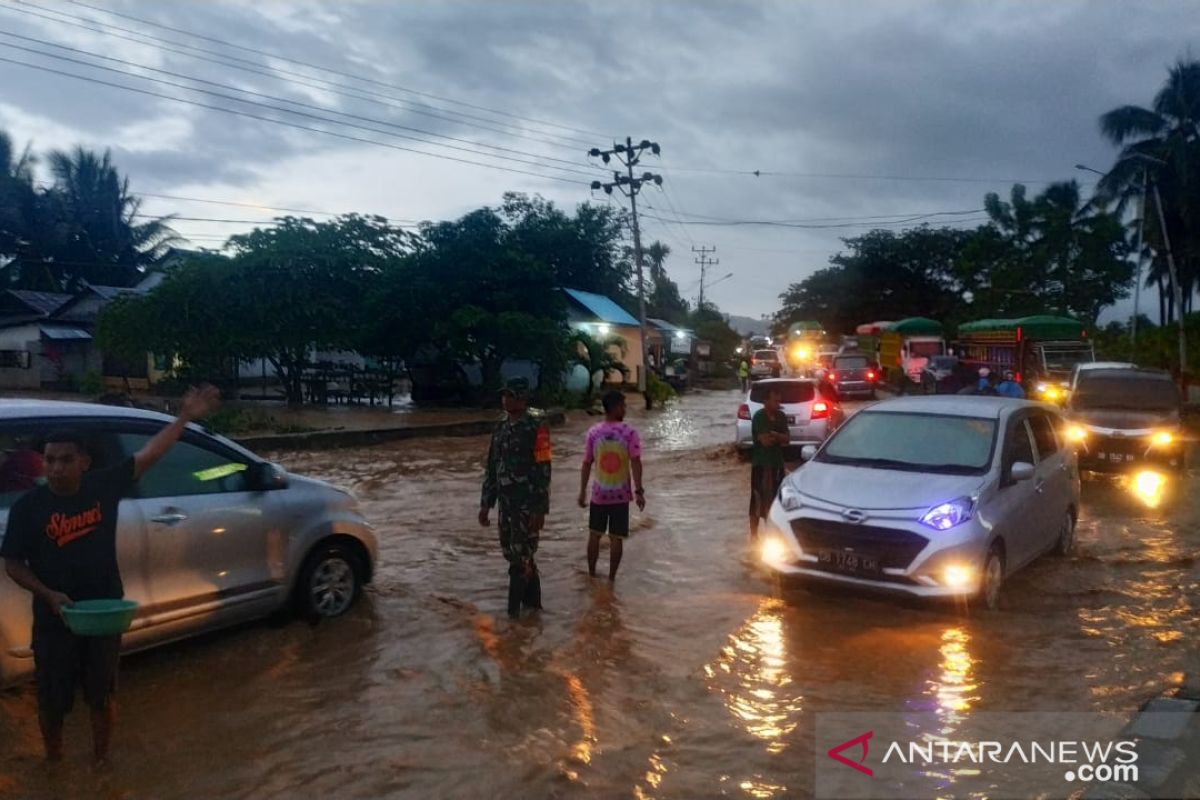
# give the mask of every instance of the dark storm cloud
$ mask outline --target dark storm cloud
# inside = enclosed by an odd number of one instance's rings
[[[1173,60],[1195,43],[1200,17],[1187,0],[1136,5],[1111,2],[738,2],[357,2],[127,2],[107,7],[226,41],[309,61],[371,79],[582,129],[587,134],[539,126],[238,51],[225,52],[276,74],[267,78],[4,11],[0,27],[155,66],[347,112],[585,163],[585,147],[625,133],[659,140],[673,200],[684,211],[725,217],[802,218],[978,208],[986,191],[1008,192],[1007,179],[1073,179],[1076,161],[1105,167],[1113,155],[1095,127],[1098,114],[1120,103],[1147,103]],[[0,65],[0,104],[80,133],[90,143],[110,143],[137,185],[158,189],[209,182],[252,187],[267,173],[300,155],[354,151],[362,159],[394,164],[400,154]],[[686,284],[695,271],[681,251],[700,241],[715,245],[740,278],[714,290],[719,303],[738,313],[769,312],[784,285],[820,266],[842,237],[863,229],[808,231],[688,228],[651,219],[668,213],[668,197],[647,194],[647,235],[665,237],[678,253],[671,267]],[[492,127],[538,128],[538,137],[579,139],[558,148],[481,130],[465,119],[456,124],[302,85],[282,71],[299,72],[410,102],[493,118]],[[688,167],[880,176],[946,176],[999,179],[993,183],[722,175],[678,169]],[[476,188],[464,188],[455,209],[496,202],[512,178],[480,168]],[[39,5],[210,49],[222,46],[47,0]],[[173,118],[190,126],[183,141],[156,149],[154,132]],[[588,198],[587,188],[544,183],[546,194],[567,205]],[[318,127],[325,125],[260,109],[246,110]],[[145,141],[121,143],[120,135],[142,131]],[[50,62],[0,49],[0,56]],[[321,187],[314,185],[309,203],[320,206]],[[384,141],[383,135],[346,131]]]

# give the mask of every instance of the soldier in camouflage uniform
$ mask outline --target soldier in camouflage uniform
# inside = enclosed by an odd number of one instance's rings
[[[486,462],[479,519],[480,525],[488,526],[490,509],[499,503],[499,540],[504,555],[509,564],[508,614],[512,617],[519,616],[522,605],[532,609],[541,609],[540,580],[534,558],[538,547],[538,538],[548,512],[551,474],[551,447],[548,429],[542,421],[527,412],[529,382],[524,378],[509,380],[502,391],[502,400],[507,416],[493,434]]]

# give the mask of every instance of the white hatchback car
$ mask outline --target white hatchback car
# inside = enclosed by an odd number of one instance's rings
[[[759,381],[753,384],[745,400],[738,409],[736,426],[735,443],[738,450],[747,454],[753,446],[751,427],[754,414],[764,407],[769,389],[777,388],[781,391],[782,411],[788,419],[792,447],[821,444],[843,422],[844,414],[838,401],[823,394],[816,380],[805,378],[782,378]]]
[[[994,610],[1005,578],[1047,552],[1069,553],[1080,506],[1080,480],[1075,455],[1065,437],[1062,415],[1047,405],[1007,398],[949,396],[892,399],[869,407],[852,416],[820,449],[805,448],[806,463],[786,478],[769,514],[770,523],[761,543],[764,564],[780,574],[929,598],[967,598]]]

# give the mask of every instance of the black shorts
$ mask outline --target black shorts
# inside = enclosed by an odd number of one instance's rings
[[[61,625],[35,626],[32,644],[34,654],[39,710],[53,715],[64,716],[73,708],[77,685],[82,685],[85,702],[92,709],[102,708],[114,693],[116,688],[121,636],[87,637],[77,636]]]
[[[760,518],[764,519],[768,517],[770,508],[779,492],[780,487],[785,476],[785,470],[779,467],[767,466],[753,466],[751,472],[751,488],[749,508],[749,515],[753,518]]]
[[[628,538],[630,529],[630,504],[626,503],[616,504],[600,504],[592,503],[590,507],[589,520],[589,528],[592,533],[602,535],[606,533],[612,537]]]

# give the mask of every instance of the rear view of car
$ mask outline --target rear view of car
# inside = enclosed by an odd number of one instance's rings
[[[811,444],[820,445],[841,422],[842,414],[840,406],[832,399],[825,397],[820,391],[816,381],[809,379],[776,379],[757,382],[751,388],[746,400],[738,409],[736,432],[736,447],[742,451],[749,451],[753,444],[751,427],[754,414],[765,406],[768,392],[777,388],[781,395],[781,412],[787,417],[791,439],[790,446],[796,448]]]
[[[1162,370],[1135,369],[1094,369],[1078,373],[1076,387],[1069,400],[1068,415],[1071,424],[1067,432],[1077,450],[1080,468],[1093,471],[1115,471],[1151,465],[1177,470],[1186,469],[1186,445],[1183,434],[1180,394],[1169,373]]]
[[[836,385],[840,397],[865,397],[874,399],[878,374],[864,354],[850,354],[834,357],[828,378]]]
[[[772,349],[761,349],[753,352],[750,365],[751,377],[756,380],[768,378],[776,378],[780,376],[782,367],[778,352]]]

